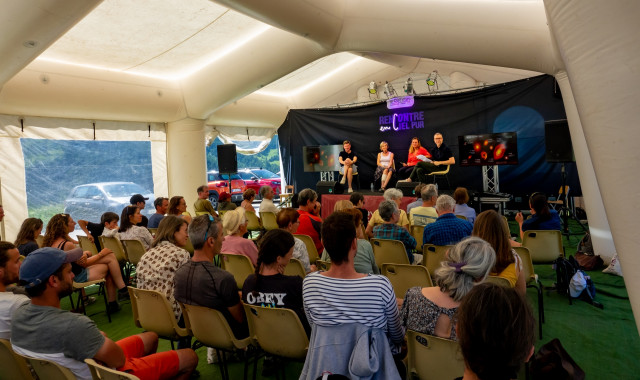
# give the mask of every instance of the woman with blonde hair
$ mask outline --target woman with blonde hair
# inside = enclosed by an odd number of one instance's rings
[[[104,278],[106,282],[107,297],[109,304],[110,312],[115,312],[121,309],[116,300],[119,294],[124,298],[128,297],[128,292],[125,284],[122,278],[122,274],[116,257],[110,249],[104,248],[96,255],[92,256],[89,251],[85,251],[80,259],[72,264],[72,271],[75,275],[74,282],[86,282]],[[52,217],[46,226],[46,230],[43,241],[43,247],[51,247],[67,251],[78,249],[77,242],[69,237],[69,233],[74,231],[76,223],[69,214],[57,214]]]
[[[276,220],[280,229],[290,232],[292,234],[296,234],[299,224],[299,213],[294,208],[285,208],[277,213]],[[294,236],[294,242],[293,255],[292,257],[301,261],[307,273],[317,270],[315,264],[310,264],[310,260],[308,251],[304,242],[298,238]]]
[[[255,199],[256,195],[256,191],[253,189],[246,189],[243,193],[243,200],[240,207],[247,211],[251,212],[255,214],[255,210],[252,204]]]
[[[334,212],[338,211],[342,211],[347,209],[354,208],[354,205],[348,200],[338,200],[334,206]]]
[[[21,255],[26,256],[33,251],[39,248],[36,239],[42,232],[43,222],[40,218],[28,218],[23,221],[16,239],[15,244]]]
[[[377,155],[377,166],[376,170],[374,174],[374,181],[381,180],[381,185],[380,192],[384,192],[386,187],[390,180],[393,172],[395,171],[394,166],[394,154],[388,150],[388,144],[385,140],[380,143],[380,148],[381,152]]]
[[[167,215],[174,215],[180,217],[184,219],[189,223],[191,222],[192,218],[187,212],[186,214],[187,209],[186,200],[181,196],[173,196],[169,201],[169,206],[168,210]]]
[[[485,241],[477,237],[470,237],[461,241],[449,250],[445,259],[435,273],[436,286],[422,288],[418,287],[410,288],[405,295],[400,314],[403,325],[408,329],[448,339],[456,340],[456,312],[462,300],[471,290],[475,285],[484,281],[489,274],[495,263],[495,253],[492,247]]]
[[[221,253],[237,254],[247,256],[255,267],[257,263],[258,255],[258,250],[255,244],[250,240],[243,237],[247,232],[247,226],[248,222],[245,215],[245,210],[242,206],[234,210],[227,211],[222,218],[222,223],[225,236],[221,249]]]
[[[488,242],[494,249],[496,253],[496,262],[490,274],[507,279],[511,285],[523,296],[526,292],[526,281],[524,274],[522,260],[512,248],[509,229],[506,220],[494,210],[488,210],[479,214],[476,219],[472,233],[472,236],[476,236]]]
[[[402,164],[403,167],[398,169],[397,172],[399,178],[404,179],[410,176],[416,164],[421,161],[416,157],[422,155],[428,158],[432,157],[431,156],[427,149],[421,146],[420,140],[416,137],[413,137],[411,143],[409,150],[407,162]]]

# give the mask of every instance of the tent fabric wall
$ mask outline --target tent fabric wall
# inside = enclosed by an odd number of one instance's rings
[[[22,221],[28,217],[25,170],[24,159],[20,141],[21,138],[65,140],[87,140],[116,141],[120,140],[137,141],[151,141],[152,168],[154,181],[154,194],[167,194],[166,157],[166,142],[165,125],[161,123],[147,123],[70,119],[47,118],[26,116],[0,115],[0,173],[2,202],[6,215],[4,220],[5,228],[5,236],[11,239],[16,236]]]
[[[640,322],[640,277],[632,275],[640,266],[638,223],[640,208],[637,192],[640,187],[640,178],[637,174],[640,161],[640,152],[638,145],[640,130],[637,126],[640,115],[640,76],[638,72],[640,61],[637,46],[637,38],[640,34],[640,25],[637,21],[637,16],[640,12],[640,2],[634,1],[601,2],[595,1],[577,2],[558,0],[544,0],[550,28],[565,66],[588,147],[606,213],[625,277],[625,281],[637,326]]]

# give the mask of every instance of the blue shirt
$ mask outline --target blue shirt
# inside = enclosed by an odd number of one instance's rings
[[[422,206],[423,202],[421,198],[407,205],[407,210],[406,208],[407,215],[409,215],[412,208],[418,207]]]
[[[468,221],[457,218],[454,213],[447,213],[438,217],[438,219],[434,222],[425,226],[423,234],[423,244],[446,245],[455,244],[464,238],[471,235],[474,226]]]
[[[528,220],[523,221],[522,230],[523,232],[529,230],[561,230],[561,222],[558,213],[554,210],[550,210],[550,218],[542,220],[537,214],[533,214]]]
[[[164,217],[165,216],[157,213],[154,213],[149,219],[147,227],[150,228],[158,228],[160,222]]]
[[[412,252],[416,247],[417,242],[413,236],[403,227],[393,224],[386,223],[376,226],[373,230],[374,238],[379,239],[384,239],[399,240],[404,244],[410,263],[414,263],[414,256]]]
[[[469,222],[473,224],[475,220],[476,216],[476,210],[470,207],[466,204],[456,204],[454,212],[455,215],[458,215],[465,216]]]

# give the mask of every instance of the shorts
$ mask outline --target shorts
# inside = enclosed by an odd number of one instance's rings
[[[355,165],[352,165],[352,174],[358,174],[357,165],[353,164]],[[344,166],[340,166],[339,173],[340,175],[344,174]]]
[[[117,370],[132,374],[143,380],[160,379],[173,379],[179,371],[179,357],[176,351],[173,350],[164,352],[156,353],[144,356],[144,345],[142,340],[138,335],[134,335],[115,342],[123,351],[126,358],[125,364]]]
[[[73,281],[77,282],[78,283],[87,282],[89,273],[87,268],[82,268],[82,270],[76,275],[74,275],[74,277]]]

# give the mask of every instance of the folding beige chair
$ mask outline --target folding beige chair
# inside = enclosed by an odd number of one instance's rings
[[[418,378],[422,380],[429,380],[454,379],[463,376],[465,367],[464,360],[458,343],[454,341],[416,332],[412,330],[407,330],[408,362],[408,378]]]
[[[510,281],[505,278],[497,276],[488,276],[485,280],[486,282],[493,283],[497,285],[505,287],[510,288],[512,287]]]
[[[77,282],[73,281],[73,292],[69,296],[71,303],[71,309],[78,309],[81,305],[82,309],[82,313],[86,315],[86,310],[85,301],[82,290],[94,285],[99,285],[99,289],[98,293],[102,293],[103,295],[105,306],[105,311],[107,315],[109,323],[111,323],[110,309],[109,309],[107,296],[105,286],[105,278],[84,282]],[[73,297],[73,293],[77,293],[78,293],[78,300],[74,305]]]
[[[4,379],[19,380],[32,380],[34,379],[29,368],[28,368],[26,360],[21,356],[15,353],[12,348],[10,341],[5,339],[0,339],[0,366],[2,373],[0,376]]]
[[[221,267],[225,270],[233,275],[238,287],[238,289],[242,289],[243,285],[245,281],[248,276],[255,273],[255,269],[251,261],[247,256],[235,254],[222,253],[219,255],[221,258]]]
[[[294,194],[294,186],[292,185],[286,185],[285,188],[285,192],[279,195],[280,199],[280,203],[279,207],[282,208],[288,207],[292,207],[292,203],[291,201]]]
[[[245,210],[245,215],[248,222],[247,227],[248,233],[249,231],[249,236],[252,237],[253,233],[253,232],[258,231],[256,232],[261,232],[263,228],[260,221],[257,216],[254,212],[246,211]]]
[[[423,287],[429,287],[433,286],[432,280],[426,267],[420,265],[396,264],[384,263],[382,266],[381,273],[389,279],[394,289],[396,298],[404,298],[405,295],[408,289],[416,286]]]
[[[468,218],[466,216],[462,215],[456,215],[457,218],[464,220],[468,220]]]
[[[430,173],[429,175],[432,176],[432,183],[436,184],[436,181],[438,177],[444,177],[446,180],[448,185],[447,189],[451,189],[451,186],[449,181],[448,174],[450,169],[450,165],[447,165],[445,170]]]
[[[292,258],[291,259],[286,267],[285,266],[284,274],[290,276],[299,276],[303,279],[306,275],[306,272],[302,263],[299,259]]]
[[[320,270],[327,271],[329,270],[331,266],[331,262],[329,261],[316,260],[317,269]]]
[[[453,245],[439,246],[431,244],[423,244],[423,265],[425,266],[432,277],[433,278],[435,271],[440,267],[440,263],[446,259],[446,253]]]
[[[262,222],[262,226],[263,226],[265,230],[270,231],[268,230],[278,229],[279,227],[277,223],[276,216],[276,214],[272,212],[260,212],[260,218]]]
[[[96,246],[87,236],[79,235],[77,236],[80,247],[84,251],[90,251],[92,256],[98,254],[98,251]]]
[[[524,232],[522,246],[528,248],[533,263],[549,263],[564,255],[564,249],[562,245],[562,236],[560,231],[554,230],[530,230]]]
[[[542,339],[542,323],[544,323],[545,318],[544,318],[543,287],[539,279],[537,274],[535,274],[534,268],[529,250],[525,247],[514,247],[514,249],[520,258],[522,262],[525,280],[528,288],[531,287],[536,289],[538,300],[538,313],[539,331],[540,339]]]
[[[172,306],[164,295],[156,291],[139,289],[128,286],[133,312],[134,323],[145,330],[157,333],[160,337],[170,340],[172,349],[174,349],[174,341],[178,340],[183,337],[189,336],[189,331],[185,328],[179,327],[175,318]]]
[[[280,357],[300,361],[305,361],[309,345],[309,341],[303,326],[295,312],[289,309],[281,308],[270,308],[244,304],[245,312],[249,326],[251,338],[256,341],[262,350],[267,353]],[[281,366],[282,378],[286,378],[285,373],[285,366]]]
[[[139,380],[138,377],[127,373],[118,371],[99,364],[95,360],[91,359],[85,359],[84,361],[88,366],[92,375],[93,380]]]
[[[423,241],[424,225],[411,225],[410,229],[411,231],[411,235],[413,236],[417,243],[416,245],[416,249],[421,250],[423,245]]]
[[[377,266],[381,268],[384,263],[405,264],[410,264],[406,250],[404,245],[401,241],[388,239],[371,239],[375,261]]]
[[[99,238],[103,248],[109,248],[114,252],[115,256],[119,262],[129,262],[125,252],[120,240],[114,237],[100,236]]]
[[[316,248],[315,244],[310,236],[302,234],[294,234],[294,236],[304,242],[307,249],[307,251],[309,255],[310,264],[315,264],[316,262],[319,258],[319,253]]]
[[[229,373],[225,353],[245,349],[252,343],[252,339],[249,337],[242,339],[236,339],[228,323],[223,314],[219,311],[211,308],[200,306],[184,304],[180,304],[183,312],[186,328],[197,341],[204,346],[214,348],[220,360],[220,370],[223,379],[229,379]],[[249,357],[246,354],[244,379],[247,378],[248,361]]]
[[[129,261],[132,265],[137,266],[141,258],[146,252],[145,248],[139,240],[131,239],[133,240],[122,240],[121,242],[125,250],[126,254],[129,259]]]
[[[69,369],[49,360],[32,358],[21,356],[26,359],[33,369],[39,379],[64,380],[76,380],[76,376]]]

